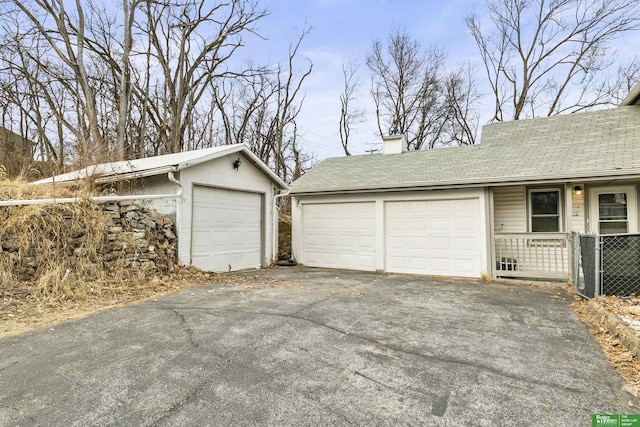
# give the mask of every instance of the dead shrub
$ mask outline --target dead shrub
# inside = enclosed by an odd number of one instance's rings
[[[86,298],[90,292],[91,284],[104,280],[106,273],[103,256],[106,244],[107,218],[97,205],[86,200],[76,203],[18,206],[6,207],[0,210],[0,267],[3,280],[3,287],[8,288],[12,284],[18,284],[26,291],[28,297],[47,303]]]

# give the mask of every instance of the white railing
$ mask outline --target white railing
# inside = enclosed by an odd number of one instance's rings
[[[494,277],[520,277],[569,280],[571,271],[570,262],[570,241],[568,233],[495,233],[495,264]]]

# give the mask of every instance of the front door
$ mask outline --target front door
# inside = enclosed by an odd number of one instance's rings
[[[638,229],[636,195],[636,190],[634,186],[617,186],[615,187],[598,187],[591,190],[590,207],[590,231],[605,234],[637,233]]]

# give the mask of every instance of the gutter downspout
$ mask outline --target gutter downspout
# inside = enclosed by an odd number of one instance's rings
[[[183,256],[183,251],[181,248],[181,221],[180,223],[181,215],[181,201],[182,197],[183,187],[182,183],[177,179],[176,180],[175,173],[179,171],[175,165],[167,174],[167,179],[172,183],[177,185],[176,209],[175,228],[175,232],[177,240],[177,251],[178,265],[187,265],[190,261],[191,255],[192,254],[188,253],[188,258],[189,258],[187,263],[183,262],[184,258]],[[191,227],[191,224],[188,226]]]
[[[169,181],[177,185],[179,188],[177,192],[179,194],[181,194],[182,190],[182,184],[179,180],[175,178],[175,172],[177,172],[177,169],[173,168],[169,171],[167,176]]]
[[[277,206],[277,199],[281,197],[289,196],[289,190],[283,190],[285,191],[273,196],[273,208],[272,234],[273,238],[272,239],[273,243],[272,252],[272,260],[273,262],[277,261],[278,247],[278,234],[279,210]]]

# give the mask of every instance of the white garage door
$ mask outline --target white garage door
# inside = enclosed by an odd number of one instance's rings
[[[303,240],[304,262],[307,266],[375,271],[375,202],[365,203],[348,203],[304,204],[303,209]]]
[[[192,264],[202,270],[219,272],[239,270],[259,267],[261,263],[262,231],[262,198],[261,194],[199,186],[195,186],[193,192],[192,233],[191,254]]]
[[[386,271],[391,272],[434,275],[443,275],[469,277],[479,277],[481,271],[480,224],[480,208],[478,199],[462,199],[460,200],[444,200],[389,202],[385,203],[386,253]]]

